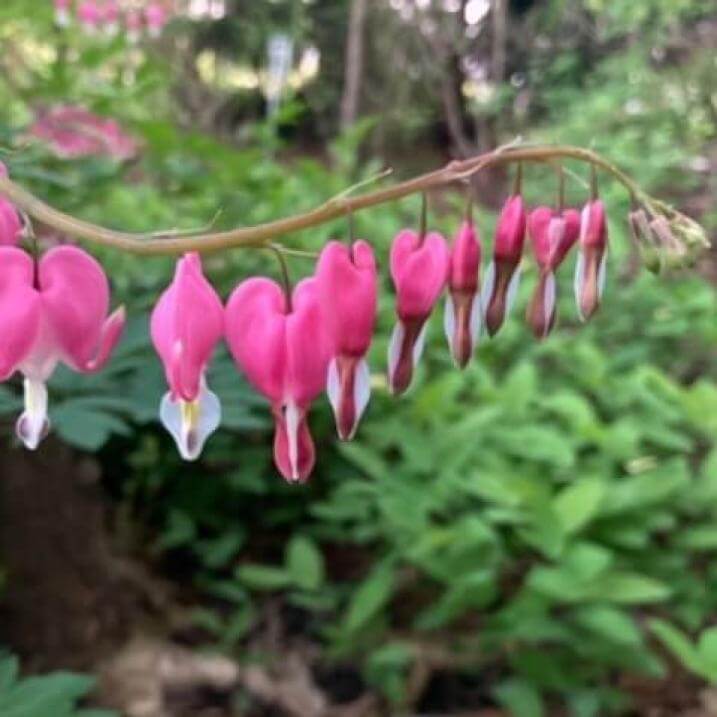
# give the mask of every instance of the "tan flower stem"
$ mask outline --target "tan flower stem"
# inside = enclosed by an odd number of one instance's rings
[[[611,175],[647,206],[652,206],[653,202],[633,180],[608,160],[591,150],[567,145],[518,145],[513,144],[461,161],[453,161],[439,169],[396,184],[392,186],[353,196],[343,193],[312,210],[258,225],[222,231],[199,232],[186,237],[171,233],[131,233],[106,228],[69,215],[49,205],[10,179],[0,177],[0,194],[6,196],[19,208],[38,221],[74,238],[138,254],[151,255],[176,255],[190,251],[209,252],[241,247],[266,247],[273,239],[329,222],[350,213],[390,202],[460,181],[487,167],[524,162],[551,162],[557,159],[571,159],[589,163]]]

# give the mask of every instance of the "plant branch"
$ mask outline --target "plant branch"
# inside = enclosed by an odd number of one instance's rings
[[[172,232],[139,234],[109,229],[66,214],[51,206],[8,178],[0,177],[0,195],[4,195],[30,216],[62,233],[87,241],[142,255],[174,255],[191,251],[208,252],[240,247],[265,247],[273,240],[284,235],[326,223],[347,214],[400,199],[414,194],[460,181],[487,167],[518,162],[551,162],[557,159],[570,159],[586,162],[610,174],[627,188],[632,195],[651,205],[651,201],[634,181],[608,160],[591,150],[567,145],[519,145],[512,144],[463,160],[450,162],[442,168],[385,188],[353,196],[339,195],[310,211],[254,226],[242,227],[226,231],[198,233],[183,237]]]

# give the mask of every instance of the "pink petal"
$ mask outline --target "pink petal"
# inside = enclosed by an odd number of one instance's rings
[[[489,266],[486,272],[482,294],[482,305],[487,332],[492,337],[498,332],[512,308],[520,284],[521,270],[520,265],[496,259]]]
[[[479,292],[459,291],[450,291],[446,299],[444,319],[444,327],[452,357],[459,368],[465,368],[472,357],[479,336],[482,321],[481,300]]]
[[[331,341],[325,330],[319,297],[319,286],[315,278],[309,278],[301,281],[294,290],[292,300],[292,312],[287,316],[286,329],[285,397],[290,397],[299,405],[304,405],[312,401],[325,390],[328,364],[330,360],[332,351]]]
[[[388,381],[391,392],[395,395],[399,395],[405,392],[411,385],[415,369],[419,362],[424,348],[427,326],[426,319],[405,321],[399,320],[394,327],[389,345],[388,358]]]
[[[151,316],[151,336],[156,350],[164,364],[168,383],[173,394],[186,401],[194,401],[199,393],[201,378],[216,346],[224,332],[224,311],[220,298],[202,273],[201,259],[197,253],[190,253],[178,261],[173,282],[160,298]]]
[[[514,264],[519,263],[522,255],[526,230],[526,224],[527,220],[525,206],[521,195],[513,195],[506,200],[496,225],[494,245],[494,260]]]
[[[106,321],[109,304],[109,284],[103,269],[97,261],[81,249],[70,246],[61,246],[50,250],[44,255],[39,263],[38,274],[43,313],[52,331],[53,340],[62,359],[75,369],[83,372],[96,370],[105,362],[119,337],[125,319],[122,310]]]
[[[556,287],[555,276],[551,271],[541,273],[532,298],[527,310],[527,320],[536,338],[543,339],[547,337],[554,327],[556,316]]]
[[[446,283],[450,259],[449,251],[445,240],[440,234],[433,232],[427,234],[422,243],[417,233],[405,229],[397,235],[392,244],[390,259],[391,274],[397,291],[397,315],[403,320],[426,318],[431,312]]]
[[[325,329],[333,345],[333,353],[357,356],[365,355],[370,346],[375,325],[377,301],[377,273],[373,250],[369,244],[363,241],[355,242],[351,247],[333,240],[325,246],[317,264],[316,275]]]
[[[274,455],[275,464],[285,479],[290,482],[305,482],[309,477],[315,464],[315,447],[307,423],[306,410],[298,407],[293,402],[283,406],[273,406],[275,424]]]
[[[272,401],[281,401],[283,397],[284,369],[286,362],[285,329],[286,300],[282,288],[274,281],[264,278],[251,278],[241,283],[233,292],[227,304],[225,315],[225,335],[233,357],[249,382]]]
[[[341,440],[351,440],[355,433],[360,419],[370,399],[370,373],[366,360],[350,356],[340,356],[331,361],[329,365],[327,383],[327,392],[335,415],[338,434]]]
[[[472,222],[464,221],[461,226],[455,238],[451,248],[448,287],[453,290],[460,290],[468,292],[474,292],[478,289],[481,257],[481,246],[477,230]]]
[[[14,372],[30,351],[39,333],[41,309],[40,295],[33,287],[34,273],[34,264],[32,258],[22,250],[12,247],[0,247],[0,337],[0,380],[5,380]]]

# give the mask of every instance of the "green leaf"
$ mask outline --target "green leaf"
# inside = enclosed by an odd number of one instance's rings
[[[591,594],[597,598],[602,598],[611,602],[631,604],[632,603],[650,603],[663,601],[670,596],[671,590],[668,586],[652,578],[637,573],[621,572],[613,572],[605,575],[594,585]]]
[[[575,621],[586,629],[604,639],[621,645],[638,646],[642,643],[642,636],[631,617],[625,612],[606,605],[587,606],[579,609],[574,613]]]
[[[589,523],[592,518],[598,513],[601,502],[605,493],[605,483],[598,479],[589,478],[578,481],[564,489],[553,501],[553,509],[559,517],[565,531],[570,534],[576,533]]]
[[[17,679],[19,670],[19,662],[16,656],[8,656],[1,659],[0,662],[0,693],[7,691],[14,684]]]
[[[544,713],[543,703],[540,694],[534,686],[525,681],[515,678],[502,682],[494,691],[495,698],[510,713],[511,717],[542,717]]]
[[[288,544],[286,558],[286,568],[294,584],[304,590],[318,590],[324,582],[324,563],[322,554],[314,542],[305,536],[295,535]]]
[[[282,568],[260,565],[248,564],[239,567],[236,571],[236,577],[251,589],[262,591],[276,591],[284,589],[289,586],[291,582],[291,578],[287,571]]]
[[[712,682],[717,682],[717,627],[712,627],[703,631],[700,637],[697,647],[703,670],[703,674]]]
[[[386,561],[378,564],[366,580],[358,587],[353,596],[348,608],[345,621],[345,629],[350,632],[355,632],[360,629],[376,615],[387,603],[390,599],[394,588],[394,573],[392,565]]]
[[[687,636],[681,631],[666,621],[659,619],[653,619],[648,623],[651,630],[686,668],[695,673],[702,674],[702,663],[700,655]]]

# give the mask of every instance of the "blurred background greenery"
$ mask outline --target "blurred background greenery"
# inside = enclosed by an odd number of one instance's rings
[[[147,336],[148,312],[173,273],[171,259],[142,259],[91,246],[112,278],[115,304],[126,303],[131,319],[127,335],[108,369],[93,378],[59,371],[51,384],[54,437],[34,457],[21,453],[10,436],[20,388],[15,380],[0,388],[4,448],[0,463],[0,543],[5,568],[0,636],[28,673],[53,673],[21,678],[15,656],[0,660],[0,714],[7,717],[117,714],[134,716],[303,715],[705,715],[717,713],[717,570],[712,560],[717,544],[717,391],[714,257],[708,254],[694,271],[657,277],[641,270],[627,234],[628,196],[608,180],[601,187],[610,212],[611,255],[606,299],[598,316],[585,328],[575,319],[567,265],[561,279],[560,326],[549,340],[537,345],[522,320],[531,275],[512,318],[495,340],[484,339],[466,372],[453,370],[437,316],[415,388],[402,400],[390,398],[381,381],[393,309],[385,256],[393,234],[418,220],[418,197],[357,214],[356,231],[376,246],[383,267],[380,323],[370,360],[379,385],[355,442],[338,445],[326,401],[319,401],[311,417],[319,461],[309,486],[285,486],[272,466],[268,412],[221,351],[210,378],[225,407],[225,421],[198,464],[185,465],[155,419],[164,379]],[[0,147],[13,178],[64,211],[110,226],[134,231],[256,224],[310,208],[390,165],[397,179],[512,140],[571,143],[594,148],[714,232],[717,152],[717,12],[713,0],[193,0],[157,38],[131,43],[123,33],[111,38],[54,25],[50,0],[4,0],[0,8]],[[114,119],[139,144],[132,157],[60,158],[28,131],[39,114],[68,103]],[[223,296],[248,274],[278,274],[270,255],[240,250],[207,256],[205,269]],[[497,209],[511,178],[498,169],[477,180],[477,219],[488,251]],[[464,196],[448,191],[431,194],[431,223],[449,235],[457,228]],[[289,246],[315,252],[330,238],[346,236],[345,220],[284,238]],[[524,181],[530,203],[553,201],[555,175],[529,167]],[[291,50],[286,71],[278,75],[266,48],[272,38]],[[312,272],[312,260],[298,256],[290,262],[293,278]],[[570,201],[583,202],[585,186],[570,176]],[[43,244],[59,240],[47,227],[38,227]]]

